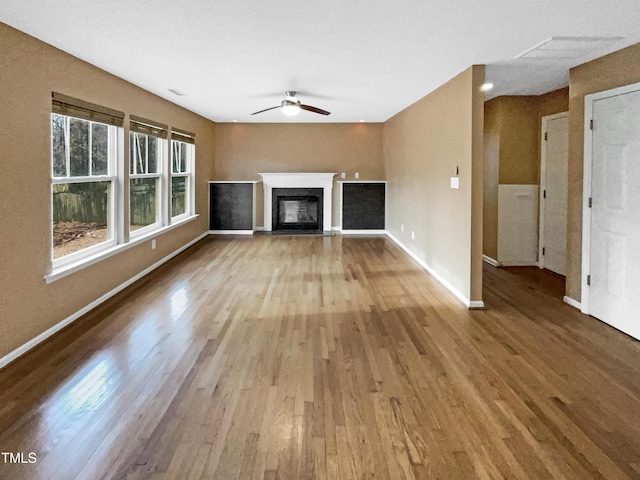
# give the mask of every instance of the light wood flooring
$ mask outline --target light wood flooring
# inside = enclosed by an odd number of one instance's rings
[[[563,278],[535,268],[501,269],[484,266],[486,310],[469,311],[385,237],[256,236],[252,238],[209,238],[0,372],[0,452],[35,452],[35,464],[0,464],[0,478],[58,480],[87,479],[329,479],[640,479],[640,343],[562,303]]]

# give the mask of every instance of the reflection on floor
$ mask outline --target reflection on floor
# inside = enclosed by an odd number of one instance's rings
[[[194,478],[221,479],[431,479],[510,478],[533,479],[640,478],[640,343],[562,303],[562,278],[534,268],[485,269],[485,310],[469,311],[385,237],[259,236],[244,238],[213,238],[205,240],[131,289],[0,372],[0,447],[3,452],[36,453],[36,464],[0,463],[0,479]]]

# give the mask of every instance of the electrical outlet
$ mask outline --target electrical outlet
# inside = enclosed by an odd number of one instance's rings
[[[346,177],[346,172],[342,172],[341,175],[341,179],[345,179]]]
[[[358,179],[359,179],[359,172],[355,172],[355,178]]]
[[[156,239],[152,239],[151,242],[151,246],[152,250],[156,248]]]
[[[405,231],[404,230],[404,224],[401,224],[401,232]]]
[[[415,232],[413,231],[411,231],[411,239],[414,240],[415,240]]]

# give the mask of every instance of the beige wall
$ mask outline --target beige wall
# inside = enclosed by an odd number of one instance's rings
[[[494,260],[498,259],[497,246],[498,218],[498,196],[500,153],[500,137],[502,124],[501,119],[499,98],[485,102],[484,111],[484,158],[483,189],[484,193],[483,202],[483,253]]]
[[[387,230],[410,249],[455,289],[471,301],[481,301],[482,279],[481,275],[482,219],[483,95],[479,88],[484,80],[484,66],[473,66],[425,97],[385,122],[383,130],[384,161],[388,183],[388,195]],[[454,175],[456,166],[459,167],[460,189],[450,189],[450,177]],[[411,231],[415,231],[415,240],[411,240]]]
[[[0,216],[2,220],[0,283],[0,358],[87,305],[207,230],[207,199],[206,182],[213,172],[211,168],[215,145],[215,127],[213,123],[37,40],[0,23],[0,103],[2,110],[0,117],[0,158],[2,162]],[[148,241],[48,285],[43,278],[48,269],[50,252],[50,119],[52,91],[148,118],[196,133],[196,209],[201,215],[197,220],[157,237],[157,248],[152,251]]]
[[[569,108],[569,87],[568,87],[553,91],[537,97],[539,105],[538,114],[541,126],[541,117],[563,112],[568,112]]]
[[[569,130],[569,159],[568,172],[569,180],[567,242],[567,283],[566,290],[567,296],[578,301],[581,300],[582,225],[582,198],[584,138],[584,99],[585,95],[640,82],[640,43],[577,67],[570,71]]]
[[[258,173],[273,172],[338,172],[334,179],[339,180],[341,172],[345,172],[348,180],[353,180],[355,171],[360,173],[360,179],[373,180],[385,180],[382,156],[382,125],[373,123],[339,124],[263,124],[229,123],[216,125],[217,145],[215,157],[216,180],[260,180]],[[263,226],[263,190],[261,182],[257,189],[257,226]],[[339,225],[338,202],[333,201],[333,226]],[[337,186],[334,182],[334,200],[337,198]]]
[[[507,96],[494,99],[500,103],[502,129],[501,127],[500,144],[499,184],[539,184],[538,173],[539,169],[538,142],[538,132],[540,128],[538,124],[538,103],[536,97],[524,96]]]
[[[498,258],[497,246],[498,240],[498,184],[519,184],[530,185],[539,184],[541,145],[541,125],[543,116],[568,111],[569,89],[565,88],[537,96],[508,96],[498,97],[485,103],[484,144],[484,210],[483,253],[494,259]]]

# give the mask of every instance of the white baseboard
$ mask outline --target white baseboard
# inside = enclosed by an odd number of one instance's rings
[[[4,367],[29,351],[59,331],[72,323],[124,289],[137,281],[188,248],[207,236],[210,232],[205,232],[186,244],[139,273],[79,310],[55,325],[6,355],[0,359],[0,369]]]
[[[499,267],[501,264],[496,260],[486,255],[483,255],[483,261],[490,265],[491,265],[495,267]]]
[[[266,230],[264,228],[264,226],[257,226],[256,228],[255,226],[255,231],[262,231]]]
[[[387,231],[386,235],[429,273],[453,294],[468,308],[472,309],[484,308],[484,301],[471,301],[454,287],[438,273],[406,246],[401,242],[397,238]]]
[[[340,230],[341,234],[347,235],[351,234],[358,235],[368,235],[366,234],[374,235],[387,234],[387,231],[383,229],[361,229],[363,230],[357,229],[353,229],[351,230]]]
[[[210,230],[209,229],[208,234],[215,235],[253,235],[254,231],[252,230]]]
[[[470,303],[468,306],[469,309],[482,309],[486,306],[485,305],[483,301],[470,301]]]
[[[527,261],[515,260],[511,261],[507,260],[503,260],[498,262],[500,267],[501,266],[505,267],[512,266],[534,266],[538,267],[539,266],[537,261]]]
[[[581,311],[582,310],[581,306],[581,303],[567,296],[564,296],[563,299],[564,302],[573,307]]]

